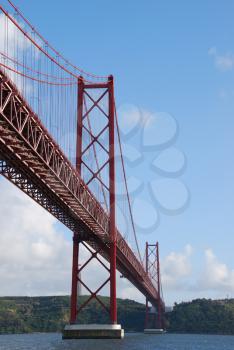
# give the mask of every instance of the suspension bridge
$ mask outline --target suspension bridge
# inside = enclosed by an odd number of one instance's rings
[[[0,173],[54,216],[73,232],[72,290],[71,295],[70,324],[65,328],[64,337],[121,337],[123,332],[117,322],[116,283],[116,274],[117,270],[135,286],[146,298],[146,328],[157,329],[163,328],[164,303],[161,291],[160,270],[158,244],[146,244],[145,255],[141,255],[131,207],[131,199],[129,194],[114,93],[114,76],[98,76],[85,71],[71,63],[46,40],[32,25],[12,1],[7,1],[5,6],[0,5],[0,167]],[[100,325],[96,327],[86,326],[79,327],[79,314],[95,298],[109,315],[110,325]],[[84,282],[85,268],[93,259],[104,268],[108,275],[107,279],[94,291]],[[98,295],[109,284],[110,302],[109,308],[103,304]],[[78,283],[90,294],[83,305],[79,304],[77,289]],[[91,254],[87,261],[80,265],[79,258],[80,244]]]

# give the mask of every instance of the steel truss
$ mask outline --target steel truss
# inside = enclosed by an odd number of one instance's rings
[[[4,71],[0,70],[0,170],[3,175],[63,223],[70,229],[77,234],[79,239],[87,242],[92,248],[98,246],[102,248],[100,254],[109,262],[112,255],[110,253],[112,240],[110,234],[111,221],[108,213],[96,199],[80,176],[78,171],[73,167],[41,122],[39,118],[33,111]],[[116,263],[117,269],[135,285],[152,303],[156,305],[158,296],[156,289],[143,267],[118,230],[116,230]],[[95,88],[106,88],[106,84],[97,84]],[[84,88],[94,88],[91,83]]]
[[[158,292],[157,306],[153,305],[153,307],[149,308],[149,301],[146,297],[146,307],[145,324],[145,328],[154,328],[163,329],[163,314],[165,306],[161,298],[161,288],[160,271],[159,248],[159,243],[154,244],[150,244],[146,241],[146,270],[149,276],[155,285]]]

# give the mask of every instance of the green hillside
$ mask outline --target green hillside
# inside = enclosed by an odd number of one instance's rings
[[[168,330],[172,332],[189,333],[223,334],[230,334],[234,335],[234,299],[218,300],[197,299],[190,302],[175,304],[173,312],[167,314],[168,326]]]
[[[0,298],[0,333],[44,332],[60,332],[69,320],[69,308],[70,298],[67,296],[54,296],[50,297],[4,297]],[[191,302],[176,304],[173,311],[166,314],[166,324],[168,332],[187,333],[226,334],[234,334],[234,299],[213,301],[204,299],[198,299]],[[131,300],[118,299],[118,320],[126,331],[143,331],[144,325],[145,309],[144,305]],[[97,302],[93,302],[86,307],[81,313],[79,319],[79,323],[108,323],[108,316]],[[105,297],[100,297],[103,303],[108,305],[109,298]],[[88,297],[83,296],[80,298],[82,302]]]
[[[53,297],[4,297],[0,298],[0,333],[42,332],[60,332],[69,320],[69,310],[70,298],[67,296],[57,296]],[[127,331],[141,331],[144,326],[144,321],[145,307],[141,304],[128,299],[124,300],[118,299],[118,320]],[[93,302],[88,304],[84,311],[81,311],[79,319],[79,323],[108,323],[108,315],[97,302]],[[108,305],[109,298],[105,297],[100,297],[100,298],[104,304]],[[83,302],[87,297],[83,296],[79,300]]]

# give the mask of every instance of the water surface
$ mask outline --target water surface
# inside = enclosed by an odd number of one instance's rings
[[[145,335],[141,333],[136,333],[126,334],[123,340],[61,340],[61,334],[53,333],[48,334],[42,333],[38,333],[36,334],[4,335],[0,335],[0,350],[118,350],[198,350],[234,350],[234,336],[193,335],[176,335],[172,334],[158,335]]]

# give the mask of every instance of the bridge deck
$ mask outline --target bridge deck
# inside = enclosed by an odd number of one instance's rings
[[[0,70],[0,173],[31,197],[70,229],[79,233],[81,239],[88,242],[91,247],[98,246],[101,254],[105,259],[109,260],[109,216],[84,183],[76,171],[42,124],[39,118],[35,115],[12,82],[2,70]],[[128,279],[146,296],[153,305],[157,304],[158,293],[142,265],[124,239],[119,231],[117,231],[117,268]]]

